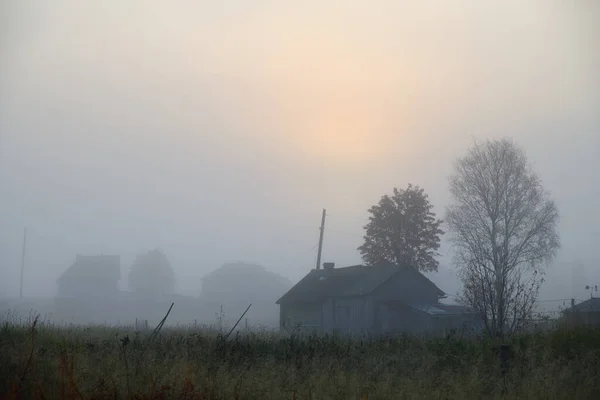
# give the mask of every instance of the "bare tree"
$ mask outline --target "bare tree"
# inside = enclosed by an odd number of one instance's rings
[[[455,262],[459,269],[464,286],[462,299],[482,315],[488,334],[500,337],[511,334],[521,327],[532,312],[544,274],[542,267],[554,257],[561,244],[556,230],[559,217],[557,208],[528,163],[525,153],[511,139],[490,140],[482,144],[476,142],[465,157],[459,159],[455,165],[455,172],[449,180],[453,204],[447,208],[446,217],[455,251]]]

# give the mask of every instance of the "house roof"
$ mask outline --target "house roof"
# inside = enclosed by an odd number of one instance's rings
[[[76,260],[57,280],[58,284],[66,279],[84,280],[91,280],[99,278],[105,278],[109,277],[117,281],[121,278],[120,263],[120,256],[116,255],[107,255],[87,256],[77,255]]]
[[[300,302],[317,301],[327,297],[341,297],[366,295],[372,292],[395,275],[400,274],[413,279],[419,279],[440,296],[445,294],[436,285],[415,269],[411,267],[398,267],[390,263],[383,262],[370,266],[358,265],[340,268],[312,270],[275,303],[279,304],[285,302]]]
[[[564,311],[566,312],[600,312],[600,298],[591,298],[587,300],[575,305],[571,307]]]

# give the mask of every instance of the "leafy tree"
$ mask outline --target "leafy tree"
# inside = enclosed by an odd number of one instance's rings
[[[369,222],[365,227],[364,244],[358,248],[364,261],[369,264],[373,264],[383,260],[394,263],[398,266],[409,266],[425,272],[438,270],[437,251],[440,246],[440,238],[444,233],[440,228],[442,221],[436,219],[427,195],[422,188],[409,184],[407,189],[401,190],[394,188],[392,196],[384,195],[378,204],[369,209],[370,216]]]
[[[531,314],[540,286],[543,282],[542,264],[551,260],[560,246],[558,235],[556,231],[559,215],[555,205],[528,163],[524,151],[508,138],[475,144],[464,157],[457,161],[454,174],[450,178],[450,190],[454,203],[447,208],[447,218],[455,251],[455,262],[459,268],[464,286],[462,300],[479,311],[490,334],[499,337],[509,335],[519,329]]]
[[[146,296],[154,296],[159,294],[170,293],[174,290],[175,284],[175,274],[166,256],[160,250],[156,249],[137,256],[131,268],[128,279],[129,288],[139,294]]]

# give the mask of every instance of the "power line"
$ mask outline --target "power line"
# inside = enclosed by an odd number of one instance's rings
[[[566,298],[562,299],[552,299],[538,300],[534,302],[536,303],[543,303],[554,302],[569,301],[572,299],[570,298]]]

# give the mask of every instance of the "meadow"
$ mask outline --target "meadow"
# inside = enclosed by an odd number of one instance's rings
[[[236,332],[229,336],[216,330],[164,326],[160,332],[138,332],[132,327],[86,326],[59,326],[46,322],[31,322],[26,324],[3,323],[0,332],[0,399],[360,399],[600,399],[600,332],[586,329],[567,330],[519,335],[505,342],[510,345],[510,356],[504,370],[498,352],[498,342],[482,338],[465,338],[455,335],[432,339],[405,336],[373,339],[348,339],[332,336],[286,336],[265,332]]]

